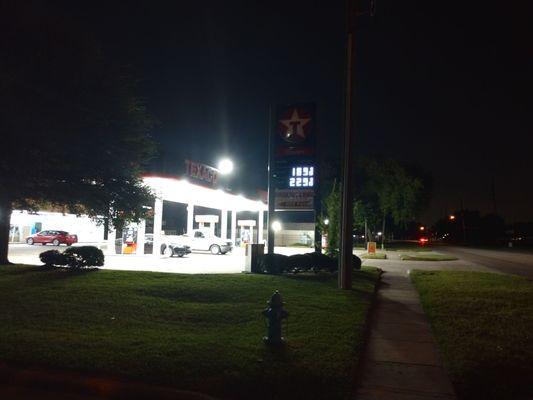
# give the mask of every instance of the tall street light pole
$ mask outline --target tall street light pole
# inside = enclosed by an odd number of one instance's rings
[[[343,155],[343,179],[342,196],[341,219],[341,233],[339,265],[339,289],[350,290],[352,286],[353,243],[353,190],[352,186],[353,144],[352,113],[352,74],[353,64],[354,30],[352,25],[354,17],[352,1],[348,0],[347,15],[347,41],[346,64],[345,114],[344,138]]]
[[[269,109],[268,134],[268,203],[267,226],[267,250],[268,254],[274,254],[275,234],[272,224],[275,218],[275,192],[273,178],[273,148],[272,139],[273,111],[271,105]]]

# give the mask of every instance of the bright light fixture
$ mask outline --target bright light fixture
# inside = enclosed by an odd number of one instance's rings
[[[325,226],[326,225],[329,225],[329,219],[326,218],[324,221]]]
[[[226,158],[219,161],[218,168],[219,172],[224,175],[229,174],[233,171],[234,166],[232,161],[229,159]]]
[[[420,231],[424,231],[425,229],[425,227],[424,226],[420,226],[419,230],[420,228]]]
[[[278,221],[273,221],[271,225],[271,226],[274,231],[275,232],[279,232],[282,228],[282,226],[280,222]]]

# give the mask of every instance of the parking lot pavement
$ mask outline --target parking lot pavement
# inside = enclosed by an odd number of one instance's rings
[[[399,256],[404,252],[390,251],[384,251],[387,255],[387,259],[363,259],[363,266],[378,267],[385,271],[403,274],[408,274],[413,270],[448,270],[469,271],[490,272],[494,272],[494,271],[481,264],[459,258],[458,260],[448,261],[402,261]],[[362,250],[357,250],[353,253],[357,255],[361,255],[366,252]]]
[[[241,273],[245,266],[245,248],[235,247],[232,252],[224,255],[213,255],[208,252],[194,252],[183,257],[169,257],[158,255],[136,255],[128,254],[106,255],[104,269],[139,271],[147,271],[177,273],[196,274],[229,273]],[[9,260],[14,263],[33,265],[41,265],[39,254],[44,251],[53,249],[64,250],[66,246],[57,247],[49,245],[45,246],[37,245],[32,246],[25,244],[9,244]],[[310,248],[296,247],[276,247],[275,252],[287,255],[303,253],[314,251]],[[82,243],[78,245],[93,245],[100,247],[100,243]]]
[[[197,253],[195,252],[183,257],[171,257],[148,255],[106,255],[104,269],[108,269],[138,271],[150,271],[180,273],[239,273],[243,271],[245,259],[244,254],[244,249],[237,247],[230,253],[223,255],[213,255],[210,253]],[[39,254],[44,251],[53,249],[64,250],[66,246],[54,247],[56,246],[31,246],[24,244],[10,244],[9,249],[9,260],[14,263],[34,265],[41,265],[39,258]],[[94,245],[99,246],[95,243],[83,243],[83,245]]]
[[[245,262],[244,249],[236,248],[230,253],[222,255],[213,255],[209,253],[199,253],[194,252],[183,257],[171,257],[147,255],[107,255],[104,269],[124,270],[135,271],[147,271],[177,273],[194,274],[235,273],[240,273],[244,271]]]

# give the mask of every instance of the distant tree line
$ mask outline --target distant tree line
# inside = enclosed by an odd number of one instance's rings
[[[457,210],[451,214],[440,219],[435,223],[432,230],[435,238],[446,243],[476,245],[498,245],[505,244],[511,237],[505,232],[508,230],[505,221],[501,216],[491,213],[483,215],[478,210]]]
[[[431,179],[417,168],[405,165],[396,160],[388,158],[364,157],[355,165],[355,192],[353,206],[353,222],[354,232],[364,232],[366,240],[376,240],[380,231],[381,238],[387,238],[394,227],[405,226],[416,219],[417,214],[429,203],[431,188]],[[328,185],[329,189],[324,196],[322,213],[318,221],[320,231],[327,236],[329,253],[334,254],[339,250],[342,188],[340,183],[335,179]]]

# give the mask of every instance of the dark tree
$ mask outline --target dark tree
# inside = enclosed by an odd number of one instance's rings
[[[408,169],[401,165],[398,161],[391,159],[382,160],[368,159],[364,167],[368,182],[367,192],[375,193],[377,199],[378,207],[382,215],[382,235],[386,238],[386,221],[390,220],[396,225],[404,225],[415,219],[416,215],[420,210],[425,201],[423,181],[419,177],[412,175]]]
[[[369,237],[373,239],[374,233],[381,228],[377,225],[381,222],[381,227],[384,236],[386,226],[385,221],[390,221],[396,226],[404,226],[415,219],[418,212],[428,203],[429,193],[423,182],[431,182],[428,177],[422,178],[421,170],[405,167],[395,160],[389,159],[365,158],[355,167],[356,187],[353,206],[353,227],[362,230],[367,224]],[[328,252],[334,256],[338,250],[338,246],[340,239],[340,216],[342,187],[334,180],[330,190],[323,200],[322,214],[319,219],[319,229],[328,236]],[[328,226],[323,222],[327,219],[329,222]]]
[[[65,21],[46,16],[21,2],[12,2],[10,7],[0,10],[0,24],[2,31],[0,38],[0,105],[2,112],[0,127],[0,264],[6,264],[11,211],[15,208],[36,209],[44,204],[59,206],[68,211],[110,221],[137,220],[144,215],[143,205],[151,203],[152,194],[142,183],[141,174],[145,164],[153,154],[154,146],[149,137],[152,121],[136,94],[136,83],[128,72],[109,63],[94,42],[85,34]]]

